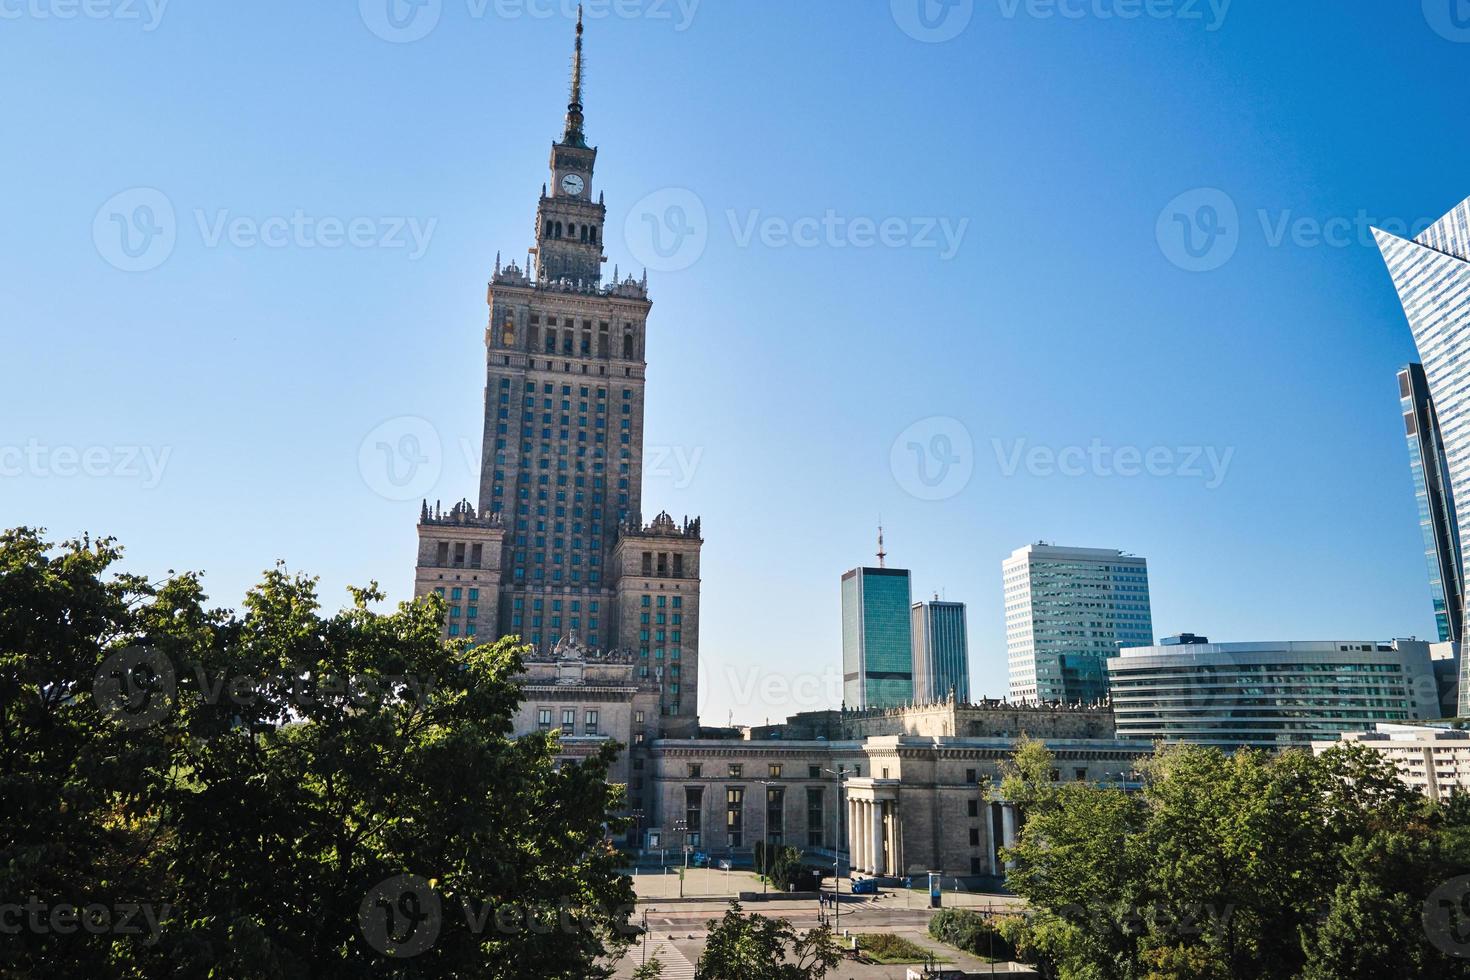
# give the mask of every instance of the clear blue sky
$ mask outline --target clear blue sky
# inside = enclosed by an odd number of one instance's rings
[[[840,572],[871,559],[880,512],[893,564],[913,568],[916,591],[968,601],[975,691],[1005,691],[1000,560],[1030,540],[1127,549],[1150,559],[1156,633],[1190,630],[1222,639],[1430,636],[1433,625],[1393,377],[1413,343],[1367,228],[1327,245],[1309,234],[1334,219],[1414,222],[1438,216],[1470,192],[1463,87],[1470,51],[1443,4],[1302,2],[1164,3],[1133,19],[1129,0],[1071,0],[1080,18],[1009,0],[930,8],[934,34],[921,28],[909,1],[706,0],[630,0],[588,18],[587,127],[609,209],[608,255],[626,271],[649,257],[634,202],[698,201],[697,261],[651,276],[647,444],[679,450],[645,485],[646,510],[704,516],[703,716],[751,721],[835,702]],[[481,427],[485,282],[497,251],[523,256],[551,140],[560,132],[572,25],[559,3],[442,0],[424,37],[400,44],[378,1],[224,3],[95,1],[90,18],[64,0],[0,3],[0,62],[6,134],[0,278],[6,365],[0,432],[3,523],[120,535],[137,570],[203,569],[215,600],[231,606],[276,558],[321,576],[325,600],[340,604],[346,584],[378,579],[396,599],[410,594],[417,503],[385,500],[359,466],[360,444],[384,420],[425,418],[443,444],[431,497],[473,495]],[[1015,449],[1090,447],[1164,449],[1155,470],[1185,467],[1190,446],[1234,453],[1218,487],[1205,475],[1065,475],[1041,463],[1008,466]],[[154,269],[129,273],[112,214],[147,223],[134,188],[156,189],[175,213],[173,248]],[[917,421],[919,441],[957,466],[930,492],[894,441]],[[799,246],[779,233],[830,212],[842,221],[895,219],[887,245],[844,223]],[[333,240],[330,222],[259,244],[298,211],[309,221],[365,219],[363,247]],[[1200,259],[1182,248],[1175,216],[1225,232]],[[965,229],[952,256],[926,225]],[[394,218],[432,229],[422,255]]]

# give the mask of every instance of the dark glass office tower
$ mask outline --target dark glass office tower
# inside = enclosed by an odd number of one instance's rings
[[[910,616],[911,596],[909,571],[900,569],[861,567],[843,573],[841,585],[843,644],[844,703],[849,708],[891,707],[910,703],[915,697]]]
[[[1431,594],[1440,641],[1460,641],[1463,627],[1463,566],[1456,512],[1440,427],[1423,367],[1413,362],[1398,372],[1398,380],[1412,475],[1430,580]]]

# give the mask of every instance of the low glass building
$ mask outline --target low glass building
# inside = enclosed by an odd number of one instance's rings
[[[1370,731],[1376,724],[1441,718],[1454,711],[1456,646],[1411,640],[1385,642],[1343,641],[1163,645],[1123,649],[1107,662],[1118,737],[1211,745],[1232,749],[1244,746],[1272,750],[1302,746],[1348,732]]]

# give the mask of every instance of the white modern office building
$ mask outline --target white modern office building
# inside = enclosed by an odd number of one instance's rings
[[[1437,719],[1454,711],[1456,664],[1454,644],[1431,644],[1417,640],[1212,643],[1196,642],[1124,649],[1108,662],[1112,702],[1119,738],[1278,750],[1354,732],[1371,731],[1375,725]]]
[[[1453,497],[1461,501],[1470,500],[1470,198],[1411,240],[1375,228],[1375,236],[1399,296],[1418,349],[1439,429]],[[1470,700],[1458,706],[1460,714],[1470,714]],[[1459,528],[1459,550],[1463,555],[1465,531]],[[1469,686],[1462,677],[1459,690],[1470,695]]]
[[[1003,562],[1003,570],[1010,698],[1016,701],[1096,702],[1107,696],[1106,661],[1123,646],[1148,646],[1153,638],[1146,559],[1116,550],[1062,547],[1042,542],[1019,549]]]
[[[1433,800],[1439,801],[1470,792],[1470,732],[1444,727],[1389,724],[1378,724],[1371,732],[1348,733],[1335,740],[1313,741],[1312,750],[1319,755],[1337,745],[1345,743],[1358,744],[1381,754],[1396,767],[1401,780]]]

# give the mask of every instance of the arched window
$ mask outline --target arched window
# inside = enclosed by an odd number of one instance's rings
[[[545,237],[552,237],[553,233],[553,222],[548,218],[545,223]]]
[[[588,226],[582,225],[580,232],[580,239],[583,243],[587,242],[589,237],[588,232]]]
[[[510,347],[515,347],[515,326],[513,316],[508,315],[504,320],[502,338],[503,346]]]
[[[633,358],[634,354],[634,343],[632,333],[626,333],[624,337],[623,350],[623,354],[624,358],[629,359]]]
[[[561,222],[556,222],[554,228],[554,237],[561,238],[563,233],[562,226]]]

